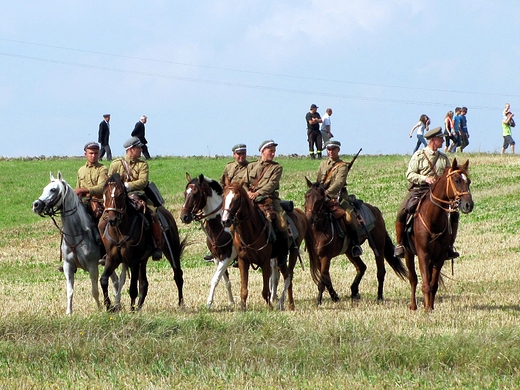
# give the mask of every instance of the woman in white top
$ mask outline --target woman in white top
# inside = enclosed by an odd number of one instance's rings
[[[410,132],[409,137],[412,138],[413,133],[417,128],[417,143],[415,148],[413,152],[414,153],[418,150],[422,143],[423,144],[425,148],[426,147],[428,143],[424,137],[424,135],[429,129],[430,120],[427,115],[423,114],[424,115],[421,115],[418,123],[412,128]]]

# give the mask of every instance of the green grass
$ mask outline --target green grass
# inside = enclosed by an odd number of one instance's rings
[[[0,387],[12,389],[40,388],[111,389],[150,388],[160,389],[179,388],[297,388],[318,389],[468,388],[491,389],[520,387],[520,315],[519,294],[520,242],[517,212],[520,207],[520,157],[483,154],[468,155],[475,208],[471,214],[462,216],[457,247],[463,256],[455,261],[453,276],[450,263],[444,269],[446,282],[439,292],[435,312],[409,312],[409,286],[387,269],[384,303],[378,305],[374,258],[367,245],[363,246],[367,272],[360,287],[362,300],[352,303],[347,297],[355,271],[343,256],[332,262],[331,275],[342,300],[333,304],[327,295],[322,307],[315,307],[316,289],[307,269],[297,268],[294,281],[296,309],[293,313],[267,309],[260,298],[260,271],[251,272],[247,312],[227,306],[222,285],[218,287],[213,310],[204,309],[213,267],[202,260],[205,251],[204,236],[197,224],[183,225],[177,220],[186,183],[185,171],[194,176],[202,173],[217,180],[229,158],[167,157],[150,160],[151,178],[157,184],[179,224],[181,235],[188,235],[189,244],[181,262],[185,272],[185,308],[176,308],[176,289],[166,261],[149,263],[150,292],[140,314],[128,313],[129,298],[126,292],[123,297],[124,312],[116,314],[97,311],[90,295],[88,273],[77,271],[73,316],[65,316],[65,285],[63,275],[55,270],[59,263],[59,234],[49,219],[33,215],[31,206],[49,180],[49,172],[61,171],[71,185],[82,159],[0,160],[0,294],[3,303],[0,312]],[[406,191],[405,171],[409,156],[359,156],[349,176],[349,192],[381,209],[392,238],[395,212]],[[301,207],[306,189],[304,176],[314,180],[319,162],[297,157],[282,157],[277,160],[285,166],[280,194]],[[239,295],[239,274],[235,268],[229,271],[236,301]],[[419,307],[423,303],[419,285]]]

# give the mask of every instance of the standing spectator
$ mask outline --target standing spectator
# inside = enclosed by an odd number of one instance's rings
[[[469,144],[469,134],[467,126],[467,120],[466,118],[467,110],[466,106],[461,108],[460,121],[461,129],[460,136],[461,134],[460,145],[460,149],[459,147],[460,152],[463,152],[464,148],[468,146]]]
[[[151,159],[147,146],[147,141],[145,137],[145,125],[147,121],[147,116],[142,115],[140,119],[136,124],[131,134],[132,137],[136,137],[140,140],[141,144],[142,152],[144,156],[147,160]]]
[[[422,144],[426,147],[427,143],[424,137],[425,131],[426,133],[429,129],[430,120],[427,115],[423,114],[424,115],[421,115],[419,120],[417,124],[413,127],[412,128],[410,132],[409,137],[412,138],[413,133],[417,128],[417,143],[414,150],[412,154],[416,152]]]
[[[318,107],[313,103],[310,108],[310,112],[306,113],[307,132],[309,148],[309,154],[311,159],[317,158],[314,151],[314,145],[316,145],[316,154],[320,160],[322,156],[322,136],[320,130],[320,123],[323,123],[320,115],[317,111]]]
[[[500,154],[504,154],[509,145],[511,148],[511,153],[514,154],[514,150],[515,142],[511,135],[511,128],[516,126],[513,118],[514,114],[510,110],[510,105],[506,104],[503,112],[502,121],[503,136],[504,140],[502,149]]]
[[[332,110],[331,108],[327,108],[326,113],[323,117],[322,120],[321,128],[322,142],[324,144],[330,140],[334,136],[331,132],[331,122],[330,117],[332,114]]]
[[[108,162],[112,160],[112,156],[111,149],[109,145],[110,126],[109,124],[110,118],[110,114],[106,114],[102,116],[104,118],[99,125],[98,140],[101,146],[99,153],[99,160],[103,160],[102,159],[106,152]]]
[[[454,126],[452,132],[452,144],[448,151],[452,153],[456,151],[456,148],[460,146],[461,144],[461,118],[460,114],[461,112],[461,108],[456,106],[455,110],[454,121]]]
[[[450,146],[450,142],[452,139],[452,134],[454,126],[453,118],[454,114],[451,110],[447,112],[447,113],[444,120],[445,130],[444,136],[446,141],[445,152],[449,151]]]

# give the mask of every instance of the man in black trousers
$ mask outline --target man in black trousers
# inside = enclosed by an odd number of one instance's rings
[[[140,119],[136,124],[133,131],[132,130],[131,136],[139,138],[140,141],[142,145],[142,152],[144,156],[147,160],[151,159],[147,146],[147,141],[145,137],[145,124],[147,121],[147,117],[143,115]]]
[[[108,162],[112,160],[112,156],[111,149],[109,145],[110,126],[109,124],[110,118],[110,114],[106,114],[102,116],[104,118],[99,125],[98,140],[101,146],[99,154],[99,160],[102,160],[102,157],[106,154]]]

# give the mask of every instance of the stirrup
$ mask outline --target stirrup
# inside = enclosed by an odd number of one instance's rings
[[[100,260],[99,258],[98,264],[104,266],[105,266],[106,263],[106,259],[107,255],[105,254]]]
[[[361,247],[358,245],[354,245],[351,250],[351,253],[353,257],[357,257],[361,256],[363,252]]]
[[[162,256],[162,252],[159,248],[155,249],[152,255],[152,260],[156,261],[161,260]]]
[[[404,248],[404,246],[400,244],[399,244],[395,246],[394,253],[394,257],[403,258],[404,258],[405,253]]]
[[[461,255],[456,251],[455,250],[453,246],[450,246],[448,249],[447,253],[446,260],[449,260],[457,258]]]

